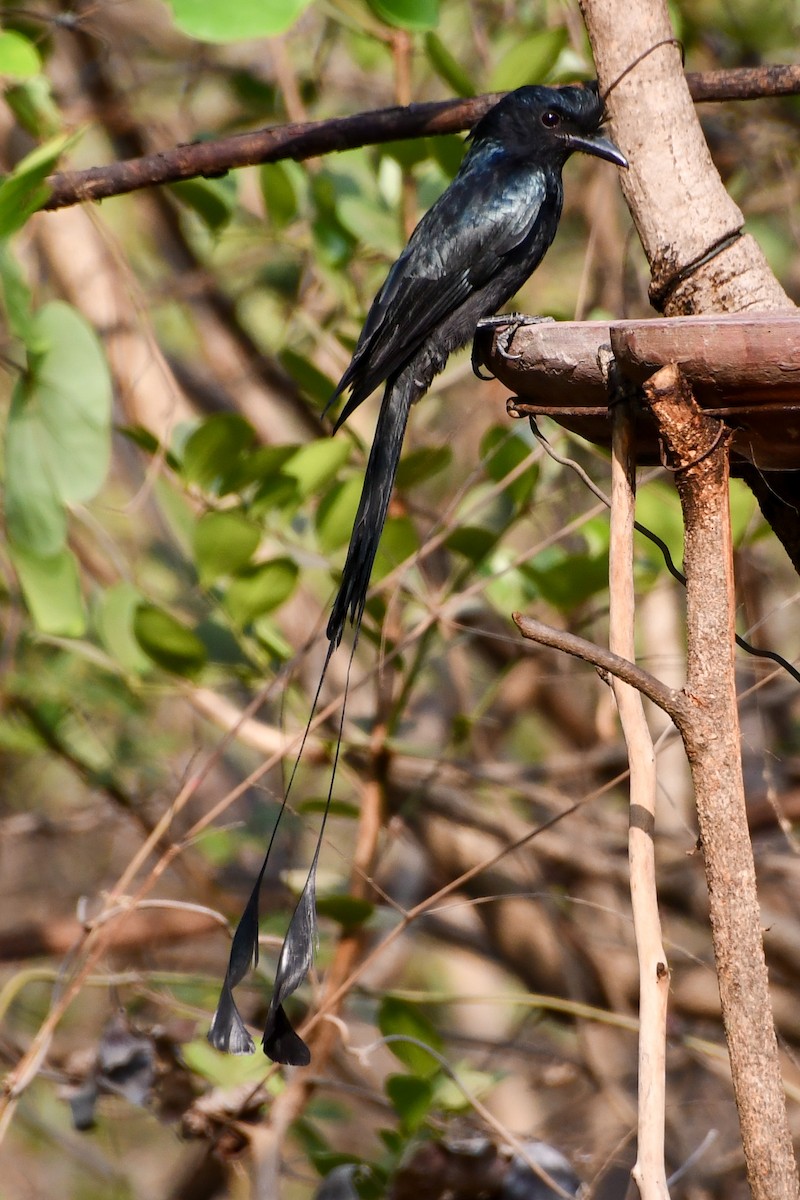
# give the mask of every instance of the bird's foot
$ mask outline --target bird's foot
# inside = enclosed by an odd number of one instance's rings
[[[547,316],[535,316],[520,313],[498,314],[484,318],[478,322],[477,330],[502,327],[503,332],[495,338],[495,350],[501,357],[510,360],[517,360],[523,356],[511,352],[511,346],[515,335],[520,328],[531,325],[552,322],[554,318]],[[474,368],[474,350],[473,352],[473,370]]]

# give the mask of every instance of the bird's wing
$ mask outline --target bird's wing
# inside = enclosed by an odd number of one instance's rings
[[[337,396],[349,387],[353,390],[341,421],[381,382],[405,364],[442,321],[502,270],[511,254],[534,236],[548,188],[544,172],[536,170],[505,172],[506,179],[484,158],[465,165],[452,184],[422,219],[372,304],[351,362],[336,391]],[[520,275],[525,278],[539,260],[527,256]]]

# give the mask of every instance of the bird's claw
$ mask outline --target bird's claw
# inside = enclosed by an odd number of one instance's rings
[[[520,353],[512,353],[510,348],[513,342],[514,337],[520,328],[530,325],[548,322],[552,322],[554,318],[547,316],[534,316],[518,313],[498,314],[484,318],[478,322],[477,330],[502,327],[503,332],[495,337],[494,348],[497,354],[508,361],[516,361],[524,356]],[[473,370],[475,370],[475,354],[473,348]]]
[[[483,381],[490,381],[496,378],[493,373],[483,373],[482,368],[482,363],[479,357],[477,338],[472,342],[471,359],[471,369],[476,378]]]

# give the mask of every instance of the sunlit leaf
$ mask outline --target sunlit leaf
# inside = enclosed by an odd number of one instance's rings
[[[152,668],[152,660],[144,654],[134,634],[133,627],[136,610],[142,602],[142,595],[130,582],[123,581],[102,591],[97,600],[94,612],[94,619],[98,634],[106,650],[127,672],[142,673]]]
[[[332,480],[350,456],[351,448],[348,438],[340,437],[332,439],[319,439],[300,447],[282,467],[283,473],[296,479],[301,497],[306,497],[317,492]]]
[[[439,20],[439,0],[368,0],[369,6],[382,21],[394,27],[415,31],[423,31],[435,28]]]
[[[260,542],[260,529],[240,513],[235,511],[206,512],[197,522],[194,538],[194,553],[199,576],[202,583],[209,583],[223,576],[235,573],[246,566]]]
[[[27,155],[14,168],[0,183],[0,237],[6,237],[23,226],[30,216],[44,204],[51,190],[44,181],[53,171],[61,155],[72,139],[72,135],[57,135]]]
[[[378,581],[419,550],[420,544],[416,529],[412,521],[406,517],[396,517],[388,520],[384,529],[372,573],[372,581]]]
[[[336,485],[320,500],[315,519],[317,535],[320,547],[325,553],[329,554],[348,543],[351,533],[364,480],[354,477]]]
[[[14,540],[39,555],[53,554],[61,548],[65,533],[65,519],[60,503],[85,501],[94,496],[105,478],[110,452],[111,381],[104,356],[95,334],[73,307],[58,301],[46,305],[33,316],[30,324],[38,350],[28,371],[19,379],[13,393],[6,438],[6,507],[9,530]]]
[[[299,572],[295,562],[287,558],[277,558],[242,570],[232,581],[225,592],[225,604],[233,619],[238,625],[246,625],[259,616],[272,611],[281,605],[293,592],[297,582]]]
[[[238,0],[234,6],[227,0],[168,0],[177,26],[191,37],[211,42],[227,42],[279,35],[287,31],[311,2],[311,0],[254,0]]]
[[[40,56],[35,46],[30,42],[28,38],[15,31],[0,31],[0,76],[9,79],[19,79],[36,75],[41,71],[42,65]]]
[[[546,82],[568,40],[568,31],[564,25],[542,30],[519,41],[504,55],[491,74],[487,90],[492,92],[511,90],[521,86]]]
[[[79,637],[86,631],[86,620],[76,560],[70,550],[64,549],[53,555],[40,556],[17,544],[11,542],[9,549],[26,603],[37,629],[42,633],[54,636]]]

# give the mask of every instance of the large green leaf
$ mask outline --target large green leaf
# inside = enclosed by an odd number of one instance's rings
[[[79,637],[85,632],[86,622],[76,561],[69,549],[63,549],[52,555],[40,556],[21,546],[11,544],[9,549],[25,600],[36,627],[41,632],[52,636]]]
[[[273,36],[286,32],[309,5],[312,0],[238,0],[234,5],[227,0],[168,0],[177,26],[191,37],[212,42],[227,42]]]
[[[72,307],[62,302],[49,303],[33,316],[31,326],[39,351],[14,389],[6,436],[6,512],[11,538],[37,555],[55,554],[63,544],[66,525],[61,503],[84,502],[96,494],[106,475],[110,450],[111,384],[105,357],[93,331]]]

